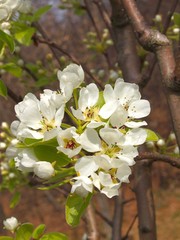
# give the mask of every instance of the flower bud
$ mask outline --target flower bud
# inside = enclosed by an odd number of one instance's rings
[[[54,169],[51,163],[50,163],[46,161],[38,161],[40,162],[36,162],[34,165],[34,170],[35,176],[36,174],[39,178],[44,179],[48,179],[52,177],[54,173]]]
[[[174,150],[175,155],[176,154],[180,154],[179,147],[177,145]]]
[[[149,149],[153,149],[155,145],[154,146],[154,142],[150,141],[146,143],[146,145]]]
[[[178,34],[180,31],[180,29],[178,28],[174,28],[173,31],[174,34]]]
[[[24,64],[24,63],[23,59],[19,59],[17,62],[18,65],[22,67]]]
[[[158,13],[155,17],[155,21],[157,22],[161,22],[162,20],[162,16],[159,14]]]
[[[0,150],[2,150],[6,148],[7,147],[6,143],[2,142],[0,142]]]
[[[14,231],[18,226],[19,225],[18,220],[14,217],[10,217],[12,218],[8,218],[5,220],[3,222],[5,229],[9,230],[10,231],[14,232]]]
[[[5,130],[9,129],[9,126],[7,122],[3,122],[1,123],[1,127],[4,131]]]
[[[166,146],[165,145],[165,141],[163,139],[159,139],[157,142],[157,146],[160,147]]]
[[[177,140],[176,139],[175,133],[170,133],[169,138],[171,141]]]

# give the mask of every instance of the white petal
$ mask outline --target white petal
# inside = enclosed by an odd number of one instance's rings
[[[89,176],[99,168],[99,166],[95,163],[94,158],[94,157],[89,156],[89,157],[87,156],[85,157],[83,157],[79,159],[75,165],[75,170],[81,174],[79,175],[87,176],[87,177]]]
[[[106,124],[103,122],[102,122],[91,121],[87,126],[87,128],[97,128],[104,125]]]
[[[128,115],[131,117],[135,118],[139,118],[146,117],[148,114],[149,116],[150,110],[150,104],[148,100],[136,100],[138,101],[133,101],[130,105],[128,111]]]
[[[136,129],[129,130],[126,135],[125,137],[125,141],[124,145],[139,145],[143,144],[146,140],[147,134],[145,130],[140,128],[134,128]]]
[[[127,164],[123,163],[122,164],[118,169],[116,175],[116,176],[121,182],[125,182],[127,183],[129,182],[129,178],[128,180],[130,173],[131,175],[131,170],[129,166]]]
[[[104,128],[100,129],[100,132],[99,132],[102,139],[109,145],[114,145],[122,141],[122,136],[124,135],[120,132],[118,131],[120,130],[109,128]]]
[[[120,128],[121,126],[125,125],[125,124],[127,120],[128,114],[126,110],[121,106],[119,106],[117,110],[111,115],[110,120],[111,125],[114,127]]]
[[[127,123],[123,124],[129,128],[138,128],[142,126],[146,126],[147,124],[147,122],[145,121],[137,121],[139,122],[132,121],[128,121],[130,122],[125,122]]]
[[[71,109],[71,110],[73,114],[76,118],[80,120],[84,120],[85,118],[81,110],[79,109],[75,110],[72,106]]]
[[[89,84],[86,88],[88,91],[89,95],[87,100],[88,102],[88,106],[90,109],[90,107],[95,105],[97,103],[99,96],[99,91],[97,87],[94,83]]]
[[[80,137],[75,140],[79,143],[80,143],[83,149],[89,152],[97,152],[101,150],[101,141],[99,137],[97,132],[93,129],[89,129],[87,128],[80,136]]]
[[[55,115],[55,124],[57,127],[61,127],[60,126],[64,117],[64,107],[66,106],[62,105],[57,111]]]
[[[99,177],[100,181],[103,186],[112,186],[113,184],[111,177],[111,175],[103,172],[99,172]]]
[[[111,197],[118,196],[119,195],[119,191],[118,191],[120,187],[120,184],[114,184],[114,186],[110,187],[105,187],[100,191],[108,197],[109,198],[113,198]]]
[[[106,103],[111,101],[115,100],[115,98],[114,91],[111,85],[110,84],[106,84],[108,85],[105,85],[105,88],[103,92],[104,99]]]
[[[118,101],[112,101],[105,103],[102,107],[99,112],[99,115],[104,119],[108,119],[116,110],[118,106]]]

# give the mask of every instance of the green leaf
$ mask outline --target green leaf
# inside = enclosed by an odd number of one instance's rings
[[[15,194],[14,194],[12,199],[11,200],[10,204],[10,208],[12,208],[16,207],[19,202],[21,198],[21,193],[19,192],[15,192]]]
[[[14,238],[6,236],[0,236],[0,240],[13,240]]]
[[[15,46],[14,42],[13,37],[7,34],[1,30],[0,31],[0,41],[7,45],[9,49],[13,54]]]
[[[158,141],[159,138],[157,134],[153,131],[149,129],[145,129],[147,133],[147,135],[146,142],[151,141]]]
[[[32,21],[38,21],[41,17],[41,16],[50,10],[52,6],[51,5],[47,5],[45,6],[44,6],[40,8],[34,13]]]
[[[66,216],[66,220],[69,225],[75,227],[73,226],[77,226],[79,223],[80,219],[88,205],[91,199],[92,195],[90,192],[86,198],[84,198],[78,195],[74,194],[70,194],[67,199],[66,204],[66,210],[65,208]]]
[[[54,162],[56,161],[57,166],[60,167],[67,165],[71,160],[66,155],[62,153],[57,151],[57,150],[54,146],[40,145],[38,146],[36,146],[33,148],[36,156],[40,161],[45,161]]]
[[[10,73],[14,76],[19,77],[21,77],[22,73],[22,69],[17,65],[14,63],[6,63],[8,64],[0,65],[0,69],[3,69]]]
[[[33,230],[32,238],[35,240],[35,239],[39,239],[43,234],[45,230],[46,226],[47,225],[41,224],[37,227],[36,227],[34,231]]]
[[[0,95],[6,98],[7,96],[7,88],[3,81],[1,79],[0,82]]]
[[[75,167],[70,167],[68,168],[61,168],[60,170],[56,171],[56,175],[48,180],[47,179],[46,183],[50,183],[59,182],[59,180],[61,180],[63,178],[70,177],[68,176],[73,176],[76,172],[74,168]]]
[[[18,42],[26,46],[29,46],[30,45],[32,41],[32,37],[33,35],[36,31],[36,29],[32,27],[28,27],[30,28],[23,29],[22,31],[15,33],[15,37]]]
[[[56,232],[52,232],[52,233],[45,234],[44,236],[39,239],[41,240],[68,240],[67,236],[61,233]]]
[[[96,105],[99,107],[102,107],[105,103],[103,93],[103,91],[101,91],[100,90],[99,95],[98,101]]]
[[[180,25],[180,14],[178,13],[174,13],[173,17],[174,15],[174,23],[178,25],[179,27]]]
[[[31,237],[34,229],[34,226],[32,224],[28,223],[25,223],[23,224],[17,229],[16,234],[15,240],[30,240]]]

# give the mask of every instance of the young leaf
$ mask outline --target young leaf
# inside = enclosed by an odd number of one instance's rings
[[[146,142],[151,141],[158,141],[159,138],[155,132],[149,129],[145,129],[147,133],[147,135]]]
[[[0,82],[0,95],[4,97],[7,97],[7,88],[3,81],[1,79]]]
[[[30,240],[31,237],[34,229],[34,226],[32,224],[28,223],[25,223],[23,224],[17,229],[16,234],[15,240]]]
[[[37,227],[36,227],[34,231],[33,230],[32,238],[35,240],[35,239],[39,239],[43,234],[45,230],[46,226],[47,225],[41,224]]]
[[[36,30],[35,29],[35,28],[30,27],[28,28],[27,28],[19,32],[15,33],[15,37],[18,42],[26,46],[28,46],[32,43],[31,42],[32,37]]]
[[[44,236],[39,239],[41,240],[68,240],[67,236],[61,233],[56,232],[52,232],[52,233],[45,234]]]
[[[52,162],[56,161],[57,166],[60,167],[67,165],[71,160],[64,154],[60,152],[57,152],[57,149],[54,147],[53,146],[39,145],[34,147],[34,151],[37,158],[41,161],[47,161]]]
[[[33,21],[38,21],[42,15],[49,11],[50,10],[52,6],[51,5],[48,5],[44,6],[40,8],[34,13],[33,17]]]
[[[15,46],[14,42],[13,37],[6,33],[1,30],[0,31],[0,41],[4,43],[8,46],[10,51],[13,53],[14,51]]]
[[[14,194],[12,199],[11,200],[10,204],[10,208],[12,208],[16,207],[19,202],[21,197],[21,193],[19,192],[15,192],[15,194]]]
[[[69,225],[75,227],[73,226],[77,226],[79,223],[80,219],[88,205],[91,199],[92,195],[90,192],[86,198],[84,198],[78,195],[74,194],[70,194],[67,199],[66,204],[65,212],[66,214],[66,220]]]
[[[14,76],[19,77],[21,77],[22,73],[22,69],[17,65],[13,63],[8,63],[3,65],[2,66],[1,64],[0,69],[3,69],[10,73]]]

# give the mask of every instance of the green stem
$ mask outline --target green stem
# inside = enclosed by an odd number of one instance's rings
[[[79,122],[67,108],[65,108],[65,111],[72,120],[77,126],[79,126]]]
[[[62,123],[61,126],[66,129],[72,127],[71,125],[64,123]]]
[[[74,97],[75,105],[76,109],[78,109],[78,102],[77,93],[77,89],[74,89],[73,93]]]

